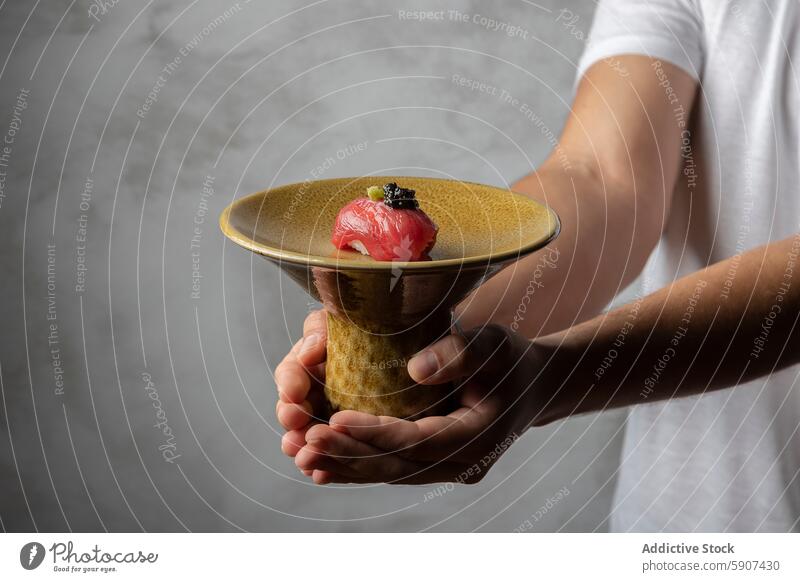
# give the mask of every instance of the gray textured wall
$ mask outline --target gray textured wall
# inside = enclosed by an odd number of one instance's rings
[[[309,300],[272,266],[225,242],[216,225],[218,213],[234,198],[273,184],[305,180],[329,157],[324,177],[380,172],[452,176],[499,185],[523,175],[544,158],[567,113],[576,61],[591,22],[592,3],[514,0],[499,2],[399,3],[336,0],[251,2],[172,1],[36,2],[9,0],[0,4],[0,128],[0,184],[2,379],[0,519],[5,530],[80,530],[512,530],[544,506],[549,510],[534,525],[535,530],[604,530],[621,432],[620,414],[587,417],[528,432],[478,486],[457,488],[426,503],[431,487],[314,487],[280,454],[272,370],[299,332]],[[527,104],[543,121],[537,126],[495,95],[454,85],[453,74],[489,83]],[[399,12],[426,6],[465,13],[468,19],[423,23],[401,19]],[[521,27],[512,36],[472,21],[476,14]],[[153,398],[174,437],[166,443]],[[339,150],[364,142],[363,152],[336,157]],[[577,14],[567,27],[561,7]],[[213,196],[203,196],[203,182],[213,183]],[[570,495],[549,502],[563,487]]]

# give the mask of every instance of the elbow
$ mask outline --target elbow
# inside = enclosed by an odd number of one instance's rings
[[[629,235],[633,264],[639,263],[641,268],[660,239],[668,220],[675,180],[663,180],[659,172],[651,172],[645,168],[637,172],[628,159],[624,161],[608,162],[598,166],[594,171],[599,177],[603,195],[609,208],[609,215],[613,214],[614,228],[617,233]]]
[[[619,284],[626,286],[638,276],[658,243],[666,224],[670,206],[671,186],[633,171],[630,160],[626,159],[618,161],[584,162],[577,166],[576,172],[584,180],[590,181],[595,186],[584,190],[586,195],[594,197],[593,204],[585,204],[586,208],[594,208],[595,216],[588,219],[604,222],[594,232],[603,240],[598,241],[603,249],[600,264],[617,272],[620,264],[624,265]]]

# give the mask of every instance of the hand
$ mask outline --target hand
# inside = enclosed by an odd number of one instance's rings
[[[340,411],[332,416],[329,424],[317,424],[302,430],[303,446],[287,450],[287,454],[294,454],[297,466],[317,483],[364,483],[379,482],[413,484],[448,481],[475,484],[536,418],[543,401],[540,388],[533,389],[535,377],[542,371],[544,359],[535,344],[502,327],[491,325],[460,335],[451,335],[416,355],[408,364],[409,375],[418,383],[432,385],[453,381],[458,388],[461,407],[446,416],[427,417],[415,422],[353,411]]]
[[[305,436],[308,429],[316,423],[324,420],[328,408],[323,392],[327,335],[326,313],[320,309],[309,314],[304,323],[303,338],[297,342],[277,367],[275,371],[275,379],[279,395],[279,399],[276,406],[276,415],[279,422],[287,431],[282,438],[282,452],[293,458],[306,444]],[[308,476],[312,476],[312,471],[303,471]]]

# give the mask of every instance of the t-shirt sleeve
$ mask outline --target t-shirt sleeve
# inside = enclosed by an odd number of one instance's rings
[[[579,62],[577,76],[578,81],[590,66],[601,59],[626,54],[639,54],[666,61],[678,66],[699,81],[703,64],[703,29],[702,14],[696,0],[601,0],[597,8],[586,49]]]

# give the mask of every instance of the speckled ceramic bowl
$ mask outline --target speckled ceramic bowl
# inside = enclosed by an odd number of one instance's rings
[[[414,418],[437,413],[449,396],[449,387],[417,387],[407,374],[406,364],[410,356],[450,331],[452,308],[476,286],[506,265],[546,245],[559,233],[559,217],[548,207],[509,190],[478,184],[430,178],[372,176],[361,178],[341,178],[285,185],[239,199],[226,208],[219,219],[223,233],[234,242],[273,261],[327,309],[329,329],[325,392],[333,410],[354,409],[381,415]],[[430,262],[378,262],[355,252],[337,250],[330,241],[332,228],[339,209],[353,198],[365,196],[366,187],[391,182],[416,190],[420,206],[440,228]]]

